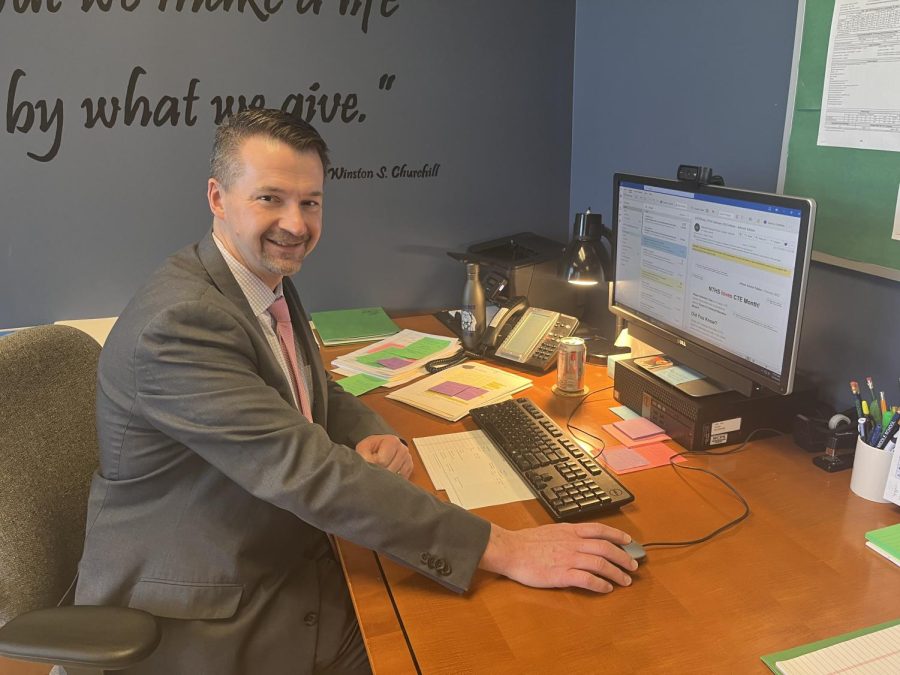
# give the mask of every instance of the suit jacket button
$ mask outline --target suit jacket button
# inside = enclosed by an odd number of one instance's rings
[[[303,620],[306,626],[313,626],[317,623],[318,617],[317,613],[313,612],[310,612],[305,615]]]

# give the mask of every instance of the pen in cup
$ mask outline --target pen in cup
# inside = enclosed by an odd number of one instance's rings
[[[857,413],[857,417],[862,417],[864,414],[862,406],[862,401],[860,393],[859,385],[857,381],[851,381],[850,384],[852,393],[854,397],[854,403]]]
[[[881,435],[882,428],[880,424],[876,424],[873,429],[869,436],[867,441],[866,441],[868,445],[875,447],[876,444]]]
[[[871,402],[869,403],[870,409],[870,414],[874,416],[876,415],[876,411],[880,408],[880,404],[874,386],[874,382],[872,376],[866,376],[866,383],[870,392],[871,396]]]
[[[875,448],[884,449],[888,442],[894,439],[898,431],[898,426],[900,426],[900,412],[898,412],[893,414],[887,425],[885,425],[883,430],[875,443]]]

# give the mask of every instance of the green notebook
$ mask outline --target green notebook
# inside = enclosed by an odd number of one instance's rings
[[[900,559],[900,523],[865,533],[865,537],[868,541],[870,546],[883,555],[896,562]]]
[[[776,663],[789,660],[839,643],[891,627],[900,623],[900,619],[895,619],[884,623],[808,644],[761,657],[761,659],[772,672],[777,674],[783,672],[776,665]]]
[[[311,312],[311,318],[315,328],[324,345],[332,345],[381,339],[397,333],[400,329],[387,315],[381,307],[370,307],[357,309]]]

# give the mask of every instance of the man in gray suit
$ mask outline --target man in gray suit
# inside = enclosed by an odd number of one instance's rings
[[[383,420],[337,386],[323,370],[298,295],[288,276],[297,272],[320,238],[327,148],[311,125],[278,111],[251,110],[236,115],[218,129],[207,196],[213,216],[212,233],[168,259],[127,306],[108,338],[100,360],[97,398],[101,461],[91,487],[86,540],[76,592],[76,603],[128,605],[159,616],[164,636],[158,650],[134,673],[229,673],[368,672],[368,664],[342,575],[326,533],[332,533],[383,553],[459,593],[467,589],[477,567],[539,587],[576,586],[600,592],[631,583],[624,570],[637,566],[617,545],[631,540],[625,533],[599,524],[559,525],[509,532],[429,495],[407,481],[413,466],[408,449]],[[292,348],[280,342],[272,311],[286,304],[294,334]]]

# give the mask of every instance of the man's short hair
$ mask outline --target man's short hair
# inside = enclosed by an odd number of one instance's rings
[[[216,179],[226,190],[238,177],[242,167],[237,153],[243,141],[249,137],[260,136],[280,141],[300,152],[317,152],[325,169],[329,166],[328,148],[324,140],[313,126],[301,118],[277,109],[252,108],[236,113],[224,121],[216,131],[211,163],[211,177]]]

